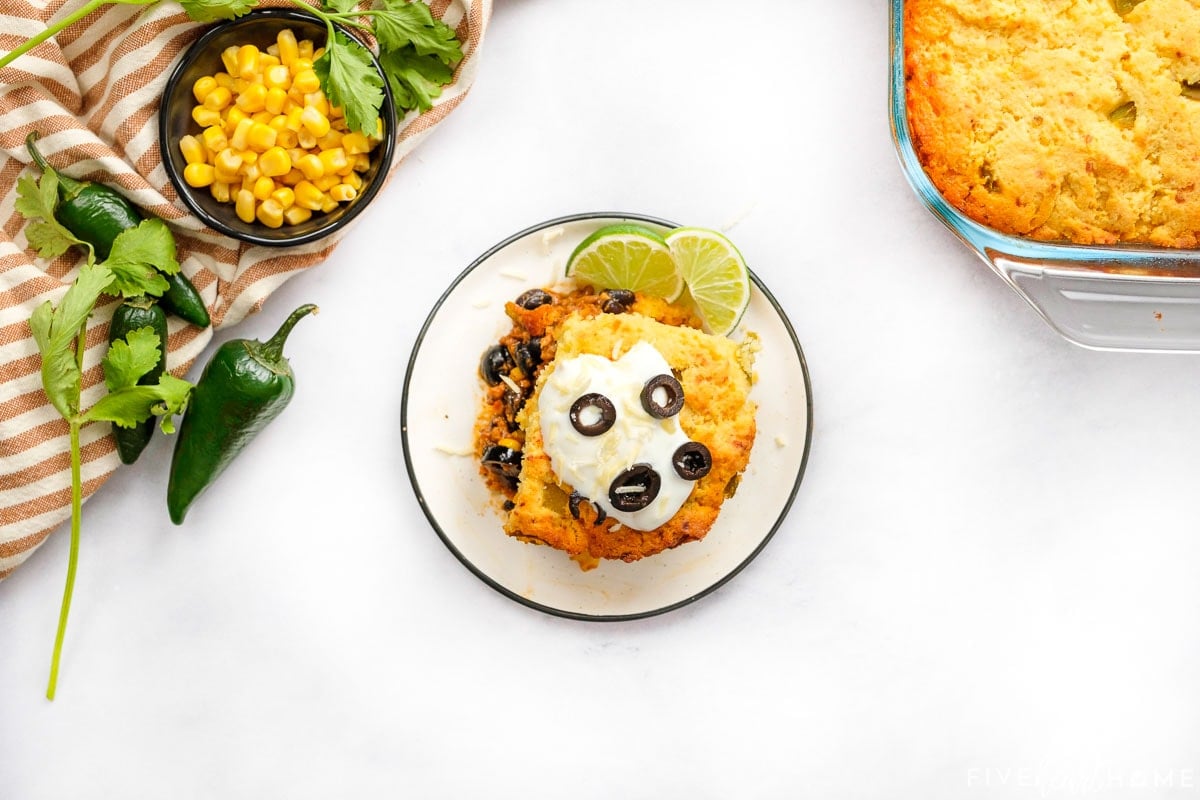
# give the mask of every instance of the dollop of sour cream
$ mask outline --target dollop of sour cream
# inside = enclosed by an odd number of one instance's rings
[[[638,342],[616,360],[589,354],[559,359],[542,388],[539,403],[539,419],[544,449],[557,476],[620,523],[636,530],[652,530],[664,524],[678,511],[692,491],[695,482],[680,478],[671,463],[676,449],[690,440],[679,426],[677,416],[654,418],[643,407],[640,395],[648,379],[672,372],[662,353],[647,342]],[[645,507],[633,512],[615,509],[609,499],[610,486],[623,471],[638,463],[650,464],[662,479],[658,495]],[[589,436],[579,432],[571,422],[570,411],[576,400],[589,393],[600,393],[611,401],[615,410],[615,422],[601,435]],[[580,419],[588,425],[596,420],[590,411]]]

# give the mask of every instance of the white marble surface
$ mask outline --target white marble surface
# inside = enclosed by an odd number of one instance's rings
[[[897,167],[886,116],[887,8],[884,0],[739,4],[691,0],[496,0],[481,76],[468,100],[417,152],[329,262],[289,283],[235,334],[265,336],[299,302],[318,301],[323,313],[298,327],[288,348],[301,383],[294,402],[176,529],[165,516],[165,439],[85,506],[82,559],[57,701],[42,698],[66,561],[64,528],[0,589],[0,797],[25,800],[89,797],[909,798],[1184,797],[1200,794],[1200,524],[1197,513],[1200,376],[1196,357],[1097,353],[1065,343],[918,204]],[[425,314],[460,269],[502,237],[548,217],[588,210],[629,210],[729,231],[790,315],[808,357],[815,395],[815,437],[806,477],[789,518],[759,559],[723,589],[680,611],[636,623],[586,624],[538,614],[492,591],[459,564],[429,528],[409,487],[400,446],[399,413],[404,366]]]

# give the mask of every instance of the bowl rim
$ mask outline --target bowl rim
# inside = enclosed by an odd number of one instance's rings
[[[337,219],[297,236],[278,238],[235,229],[203,207],[191,194],[195,189],[184,182],[181,173],[175,168],[168,133],[168,98],[173,95],[184,71],[214,38],[231,27],[245,26],[266,19],[287,19],[324,26],[324,21],[298,8],[257,8],[239,17],[215,23],[183,51],[164,85],[158,111],[158,128],[160,157],[163,167],[177,194],[190,211],[207,226],[228,237],[255,245],[280,248],[307,244],[326,237],[348,225],[370,204],[385,182],[394,157],[398,131],[391,88],[374,52],[364,44],[374,67],[383,79],[383,99],[379,117],[384,120],[385,131],[378,154],[381,161],[376,175]],[[361,42],[344,26],[334,23],[334,30]]]

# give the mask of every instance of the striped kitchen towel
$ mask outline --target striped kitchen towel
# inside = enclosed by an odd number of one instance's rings
[[[22,218],[14,209],[17,178],[29,172],[24,140],[32,130],[40,133],[39,148],[54,166],[71,177],[104,182],[124,193],[147,214],[165,219],[175,232],[181,267],[201,292],[217,328],[232,325],[259,308],[271,291],[293,275],[326,259],[345,231],[307,246],[280,249],[246,246],[207,229],[178,199],[160,161],[156,116],[159,98],[176,59],[207,27],[193,22],[170,0],[148,6],[106,5],[0,70],[0,473],[0,580],[10,574],[71,514],[68,426],[46,401],[41,388],[40,359],[27,322],[34,308],[47,300],[58,302],[79,266],[75,251],[48,263],[29,249]],[[461,102],[473,82],[492,0],[432,0],[432,12],[457,30],[465,57],[430,111],[404,117],[391,170]],[[25,0],[0,6],[0,52],[9,52],[53,22],[81,8],[87,0]],[[95,492],[120,464],[107,424],[85,425],[82,440],[84,498]],[[100,361],[106,349],[108,321],[117,303],[102,303],[89,323],[84,358],[84,406],[91,405],[104,391]],[[168,368],[180,375],[212,339],[212,331],[171,319]],[[262,0],[259,5],[289,5],[283,0]]]

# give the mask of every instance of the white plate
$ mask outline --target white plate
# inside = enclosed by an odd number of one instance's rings
[[[633,221],[664,230],[672,224],[636,215],[600,213],[553,219],[519,233],[486,252],[454,281],[432,311],[417,340],[407,369],[402,404],[402,442],[415,495],[436,532],[464,565],[493,588],[527,606],[556,615],[589,620],[618,620],[649,616],[677,608],[702,597],[728,581],[760,552],[784,519],[803,476],[811,441],[812,409],[809,378],[802,350],[782,310],[757,277],[742,327],[758,334],[762,345],[755,364],[758,380],[751,395],[758,404],[756,442],[737,494],[723,505],[717,522],[706,538],[633,563],[606,561],[586,572],[565,554],[549,547],[523,543],[504,535],[496,503],[480,475],[471,437],[484,391],[477,372],[480,355],[511,327],[503,305],[527,289],[560,284],[567,257],[587,234],[612,222]]]

